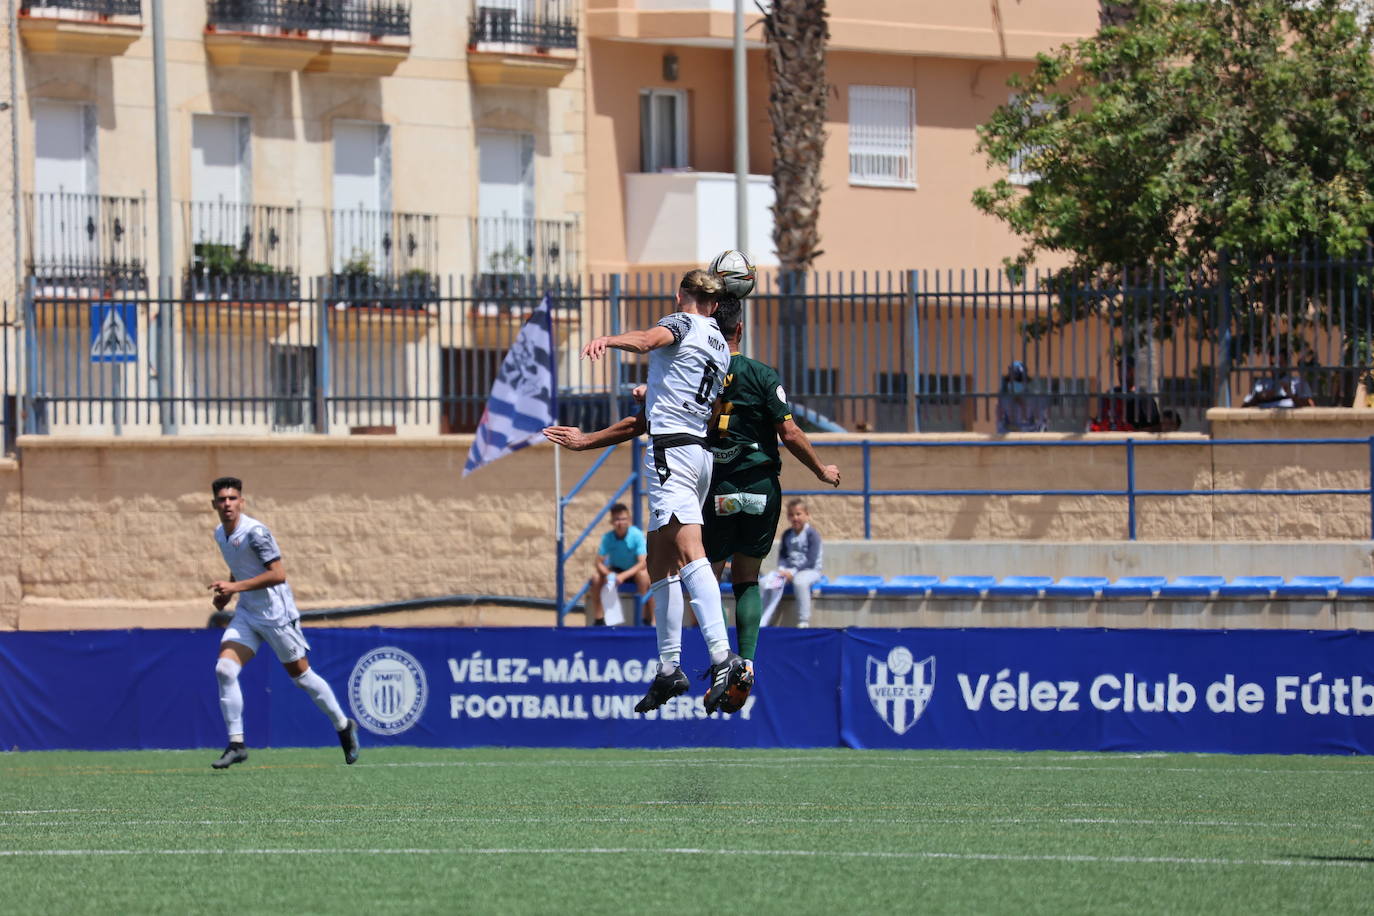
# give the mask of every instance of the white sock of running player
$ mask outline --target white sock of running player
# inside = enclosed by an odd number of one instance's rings
[[[707,558],[703,557],[684,566],[679,573],[690,600],[700,628],[707,644],[712,663],[718,663],[729,655],[728,633],[724,620],[718,581],[715,577]]]
[[[672,575],[651,584],[650,593],[655,602],[656,614],[655,622],[660,663],[659,674],[670,674],[680,666],[681,639],[684,611],[684,605],[678,576]]]
[[[218,658],[215,667],[215,672],[219,687],[219,703],[228,733],[230,743],[242,743],[244,731],[243,720],[243,699],[238,677],[242,665],[229,658]]]
[[[348,719],[341,709],[329,684],[311,669],[307,669],[304,673],[292,680],[309,695],[317,707],[329,717],[337,732],[347,727]]]

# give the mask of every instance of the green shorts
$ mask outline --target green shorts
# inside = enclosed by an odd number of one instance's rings
[[[707,556],[712,563],[727,560],[737,553],[762,559],[768,556],[772,549],[781,514],[782,498],[778,478],[769,475],[741,486],[726,480],[714,480],[704,507],[703,535]]]

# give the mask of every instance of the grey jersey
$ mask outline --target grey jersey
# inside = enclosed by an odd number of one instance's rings
[[[651,351],[649,355],[649,371],[646,398],[646,414],[649,431],[653,436],[678,433],[705,438],[714,402],[721,392],[730,358],[729,350],[713,319],[695,314],[680,312],[665,317],[657,325],[673,332],[674,344]]]
[[[262,574],[271,562],[281,558],[281,552],[273,536],[264,524],[245,515],[241,515],[232,534],[226,536],[222,524],[215,529],[214,537],[235,581],[245,581]],[[283,626],[300,618],[289,583],[283,583],[269,588],[238,593],[237,610],[248,613],[261,622],[273,626]]]

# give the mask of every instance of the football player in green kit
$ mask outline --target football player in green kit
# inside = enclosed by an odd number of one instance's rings
[[[726,561],[730,561],[739,654],[746,660],[747,673],[731,686],[719,708],[730,713],[742,707],[752,687],[762,608],[758,579],[760,565],[772,549],[782,509],[780,442],[820,480],[838,488],[841,474],[836,466],[823,464],[803,430],[794,422],[785,392],[774,368],[740,354],[743,310],[739,299],[726,299],[713,315],[731,351],[720,412],[712,436],[714,467],[710,493],[705,504],[703,532],[707,555],[718,577]]]
[[[728,713],[741,709],[752,688],[762,606],[757,577],[762,561],[771,552],[782,510],[778,440],[820,480],[838,488],[841,474],[836,466],[823,464],[803,430],[795,424],[776,371],[763,363],[743,356],[739,351],[742,334],[742,302],[727,297],[713,316],[731,351],[720,412],[710,438],[715,460],[710,492],[703,510],[703,534],[708,557],[718,577],[727,559],[731,563],[739,654],[746,660],[746,674],[730,685],[718,709]],[[551,427],[544,430],[546,439],[576,451],[607,447],[644,433],[643,414],[588,434],[574,427]],[[681,600],[680,596],[670,593],[668,600]]]

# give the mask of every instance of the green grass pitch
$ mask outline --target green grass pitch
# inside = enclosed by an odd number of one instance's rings
[[[252,750],[249,763],[218,773],[208,767],[217,752],[0,753],[0,908],[11,913],[560,913],[1147,912],[1358,912],[1374,904],[1374,762],[1366,758],[951,752],[669,750],[365,749],[358,766],[345,767],[337,750]]]

